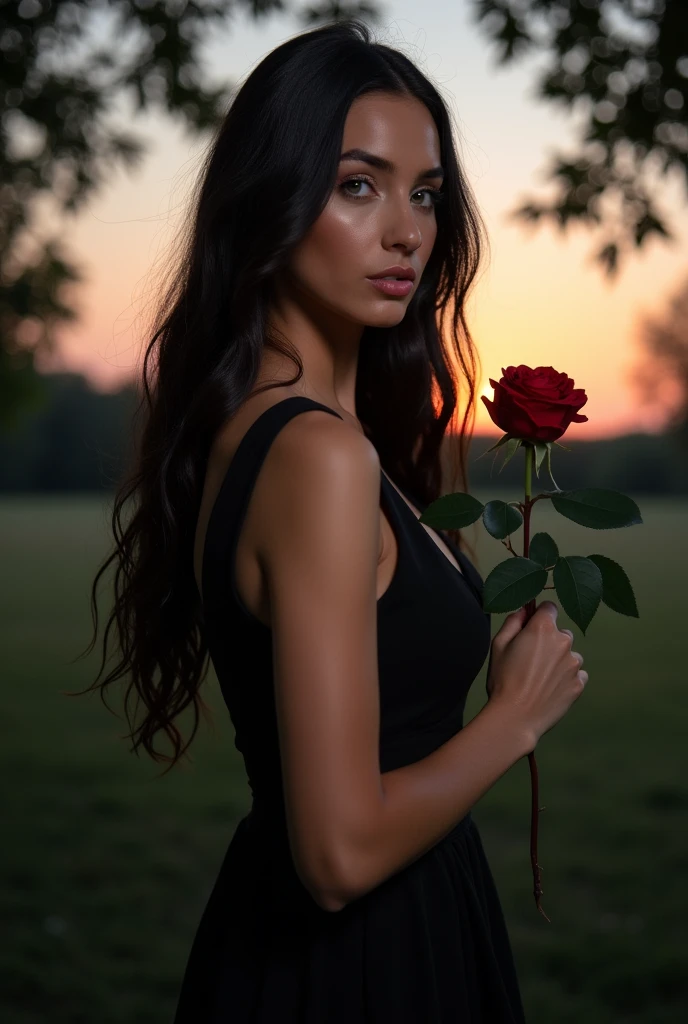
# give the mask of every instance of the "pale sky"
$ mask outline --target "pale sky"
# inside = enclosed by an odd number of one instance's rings
[[[399,48],[418,64],[448,101],[459,129],[458,150],[487,226],[490,245],[468,306],[470,327],[483,364],[482,392],[492,397],[488,377],[498,378],[506,364],[550,365],[569,374],[588,393],[587,424],[572,425],[567,436],[583,440],[657,427],[656,415],[641,407],[627,377],[639,355],[638,320],[645,315],[658,315],[688,274],[688,206],[677,181],[662,183],[661,203],[678,238],[674,246],[652,241],[647,249],[629,258],[616,284],[609,283],[590,261],[600,237],[578,226],[561,235],[548,225],[533,230],[507,220],[507,212],[532,193],[547,197],[543,174],[550,150],[573,147],[574,119],[532,99],[537,63],[531,58],[507,69],[499,67],[479,30],[470,23],[468,0],[396,0],[373,32],[377,40]],[[150,151],[138,171],[118,171],[78,219],[60,222],[59,235],[88,277],[74,298],[82,314],[81,322],[61,329],[59,366],[85,372],[97,385],[112,386],[133,373],[142,347],[141,318],[156,300],[155,276],[164,270],[165,248],[170,245],[207,140],[193,143],[161,115],[134,118],[123,104],[119,122],[146,139]],[[225,33],[217,33],[205,51],[212,79],[242,81],[265,54],[300,30],[296,19],[275,13],[257,23],[238,13]],[[475,429],[499,434],[479,401]],[[46,211],[43,224],[55,223]]]

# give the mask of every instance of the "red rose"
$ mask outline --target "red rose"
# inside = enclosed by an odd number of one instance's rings
[[[503,377],[498,381],[489,379],[494,391],[493,401],[481,396],[494,423],[511,436],[531,441],[550,442],[562,436],[572,422],[587,422],[587,416],[578,414],[578,410],[588,401],[584,389],[575,389],[573,380],[565,373],[557,372],[552,366],[539,366],[534,369],[522,364],[501,369]]]

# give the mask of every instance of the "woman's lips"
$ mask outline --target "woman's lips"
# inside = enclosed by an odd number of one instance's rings
[[[411,291],[413,287],[413,282],[409,280],[388,280],[381,278],[367,278],[373,286],[383,293],[391,296],[400,297],[408,295]]]

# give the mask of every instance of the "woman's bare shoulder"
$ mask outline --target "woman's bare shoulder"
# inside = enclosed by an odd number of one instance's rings
[[[318,451],[334,458],[339,451],[363,458],[377,460],[377,452],[356,420],[345,414],[335,416],[325,410],[309,409],[308,414],[295,416],[281,429],[270,446],[271,456],[265,460],[267,464],[259,473],[246,517],[243,545],[256,556],[266,519],[261,513],[261,509],[272,504],[281,486],[289,484],[290,473],[283,471],[289,463],[289,453],[297,458],[312,451],[311,462]],[[265,392],[247,398],[217,432],[209,450],[194,546],[194,558],[197,579],[200,579],[202,554],[208,522],[217,496],[243,438],[260,416],[274,405],[291,397],[307,397],[285,389],[279,389],[279,393]]]

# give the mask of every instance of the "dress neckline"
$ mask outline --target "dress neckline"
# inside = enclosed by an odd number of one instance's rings
[[[203,593],[207,592],[205,584],[208,545],[207,541],[220,506],[232,475],[231,470],[239,463],[250,443],[250,438],[258,434],[259,424],[266,420],[270,413],[276,415],[277,407],[296,401],[307,401],[328,410],[342,420],[342,416],[330,407],[306,396],[288,396],[262,411],[244,433],[227,466],[221,483],[210,511],[206,529],[202,555],[201,580]],[[421,530],[427,541],[453,572],[472,590],[473,588],[464,569],[457,569],[435,542],[428,534],[425,528],[381,466],[381,479],[393,494],[394,498],[405,510],[404,514],[412,517],[417,529]],[[391,582],[378,600],[378,604],[386,598],[397,578],[400,554],[398,550],[397,557],[397,565]],[[456,544],[452,544],[451,548],[454,552],[459,563],[464,566],[464,556]],[[448,537],[445,541],[449,547],[451,542]],[[398,549],[400,539],[396,537]]]
[[[419,518],[401,495],[401,488],[397,489],[397,485],[393,483],[384,470],[381,469],[382,477],[395,494],[396,498],[405,509],[407,514],[410,515],[430,543],[437,551],[447,565],[467,583],[468,581],[464,568],[458,569],[447,557],[436,542],[429,535],[423,523],[420,522]],[[459,563],[463,567],[463,553],[454,543],[451,547]],[[449,548],[449,539],[442,538]],[[421,515],[423,511],[421,508]]]

